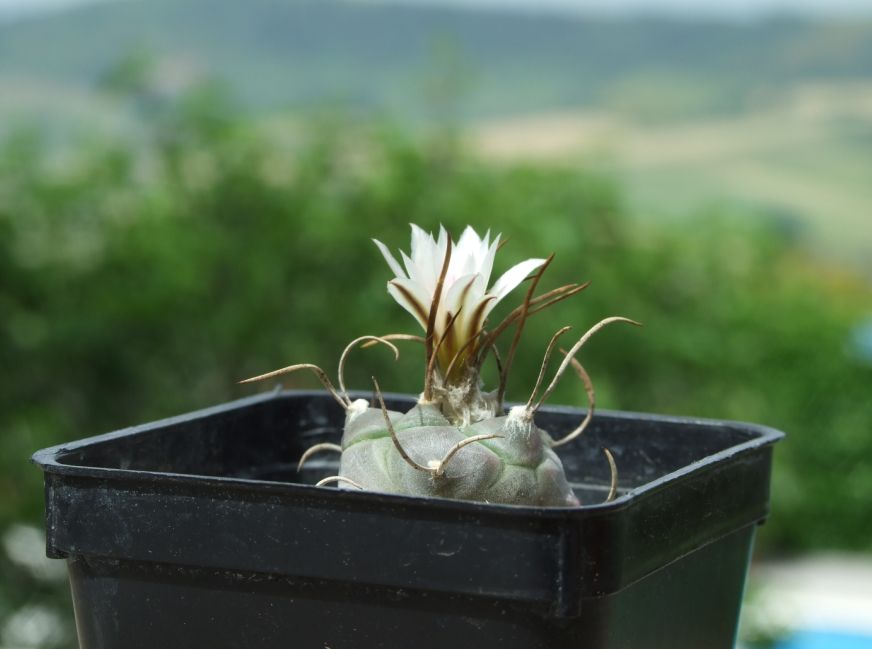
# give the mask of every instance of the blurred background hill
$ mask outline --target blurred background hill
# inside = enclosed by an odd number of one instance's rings
[[[648,120],[731,115],[781,102],[784,94],[807,85],[863,80],[872,56],[872,20],[814,19],[783,15],[748,21],[693,17],[600,17],[394,4],[265,0],[156,0],[101,3],[47,15],[9,20],[0,30],[0,55],[4,84],[20,79],[25,87],[15,93],[19,102],[27,98],[27,85],[46,93],[85,93],[123,57],[137,50],[151,54],[168,84],[197,76],[224,79],[250,109],[265,111],[335,100],[360,110],[389,111],[414,117],[427,117],[430,98],[423,92],[427,70],[446,49],[469,78],[463,90],[461,113],[465,118],[486,118],[578,107],[617,109]],[[34,96],[37,107],[45,102]]]
[[[872,552],[872,47],[872,13],[860,3],[805,3],[800,14],[786,4],[726,2],[714,9],[674,0],[598,3],[594,12],[568,0],[533,5],[516,0],[510,10],[482,0],[477,4],[191,0],[0,0],[0,441],[0,647],[70,647],[74,643],[63,571],[40,557],[41,476],[25,459],[40,447],[202,407],[247,394],[235,381],[283,363],[308,361],[332,367],[346,340],[367,333],[415,329],[383,290],[388,272],[369,237],[407,248],[409,221],[435,230],[442,222],[457,235],[467,223],[509,236],[501,264],[555,251],[552,284],[592,279],[589,291],[529,324],[508,392],[525,394],[546,341],[555,328],[620,313],[645,321],[645,330],[602,332],[585,357],[603,407],[757,421],[789,431],[776,453],[772,518],[760,532],[760,552],[775,557],[822,551]],[[410,348],[396,365],[376,350],[349,368],[352,386],[377,373],[387,390],[417,392],[420,360]],[[578,404],[579,388],[567,381],[553,401]],[[291,377],[288,387],[311,386],[305,377]]]
[[[683,214],[702,204],[728,202],[762,209],[813,240],[816,250],[858,264],[871,273],[872,228],[866,227],[872,191],[867,169],[872,168],[872,17],[808,16],[779,13],[754,17],[666,14],[596,15],[376,3],[203,0],[155,0],[106,2],[0,20],[0,130],[24,115],[31,121],[40,119],[54,131],[84,124],[127,133],[137,130],[119,118],[116,104],[92,93],[95,86],[148,64],[151,90],[157,97],[176,94],[206,79],[221,79],[233,92],[241,109],[258,116],[285,116],[337,106],[358,115],[387,115],[416,125],[442,119],[465,126],[489,155],[557,158],[605,168],[621,179],[633,207],[652,216]]]

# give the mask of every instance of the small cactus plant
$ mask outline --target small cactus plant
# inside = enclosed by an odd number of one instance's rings
[[[380,241],[374,241],[396,277],[388,282],[388,292],[422,325],[424,336],[393,334],[356,338],[340,354],[337,390],[322,369],[312,364],[295,364],[242,382],[257,381],[304,369],[312,370],[346,413],[341,445],[322,443],[307,449],[300,461],[300,468],[313,454],[325,451],[341,452],[339,474],[320,481],[319,486],[337,482],[341,487],[419,496],[433,496],[496,503],[545,506],[574,506],[579,504],[554,448],[578,438],[592,419],[596,396],[589,376],[574,356],[595,332],[614,322],[638,323],[623,317],[608,317],[592,327],[567,351],[553,378],[538,397],[556,341],[571,328],[563,327],[551,338],[529,400],[505,413],[503,405],[506,382],[524,325],[530,316],[585,289],[589,284],[569,284],[535,296],[538,283],[553,257],[527,260],[514,266],[488,288],[494,257],[500,246],[500,236],[481,238],[468,226],[455,245],[442,227],[437,238],[412,224],[411,254],[402,253],[403,267]],[[387,410],[377,380],[373,378],[375,403],[349,398],[344,381],[344,367],[348,354],[354,347],[381,344],[400,354],[393,341],[410,340],[422,344],[426,352],[423,390],[416,405],[405,413]],[[570,365],[583,382],[590,406],[578,427],[557,440],[535,425],[534,416]],[[524,301],[493,328],[486,329],[487,318],[494,306],[532,273]],[[499,384],[493,392],[483,392],[480,371],[489,354],[495,355],[499,368]],[[514,325],[514,334],[504,360],[499,359],[495,341]],[[608,500],[616,494],[617,474],[613,456],[603,449],[613,475]]]

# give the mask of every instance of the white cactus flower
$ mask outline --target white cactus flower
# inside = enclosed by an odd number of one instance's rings
[[[438,360],[444,371],[468,340],[478,335],[492,309],[533,271],[544,263],[545,259],[529,259],[514,266],[504,274],[488,289],[494,259],[500,240],[499,233],[491,242],[489,230],[482,239],[471,226],[467,226],[460,238],[452,247],[451,257],[444,281],[435,321],[436,344],[443,339]],[[396,277],[388,282],[388,290],[392,297],[415,318],[425,330],[448,245],[448,234],[442,226],[437,239],[412,223],[411,254],[407,255],[401,251],[402,267],[382,242],[374,240]],[[466,358],[475,351],[475,342],[462,352]],[[462,357],[456,366],[464,365]]]

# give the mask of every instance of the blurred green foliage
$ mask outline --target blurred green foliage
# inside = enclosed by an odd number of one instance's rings
[[[497,262],[503,269],[525,257],[557,253],[543,287],[590,279],[594,284],[580,296],[533,318],[527,326],[509,386],[509,398],[526,399],[550,333],[568,323],[579,333],[602,316],[621,314],[643,321],[645,329],[614,327],[599,334],[582,355],[604,407],[749,420],[780,427],[791,435],[776,451],[772,518],[762,531],[762,547],[772,552],[825,548],[872,549],[872,368],[850,350],[851,330],[870,313],[870,285],[818,262],[763,219],[711,213],[682,224],[643,223],[628,216],[616,188],[606,179],[557,166],[500,165],[470,156],[450,129],[412,136],[386,124],[359,124],[327,116],[285,133],[246,121],[213,89],[203,89],[169,106],[142,112],[143,136],[136,144],[83,137],[76,147],[59,152],[33,132],[19,130],[0,145],[0,475],[0,529],[22,520],[39,524],[42,508],[41,476],[25,459],[40,447],[214,404],[252,392],[237,380],[293,362],[314,362],[331,369],[346,341],[365,333],[416,332],[416,325],[384,291],[389,272],[369,237],[407,249],[409,221],[434,230],[441,222],[457,236],[465,224],[502,232],[510,240]],[[360,351],[349,365],[349,385],[367,387],[374,372],[387,390],[418,392],[421,388],[421,352],[411,345],[396,364],[384,350]],[[26,589],[22,569],[1,560],[0,616],[46,593]],[[582,403],[581,388],[567,379],[552,402]],[[309,376],[290,376],[286,386],[315,386]]]

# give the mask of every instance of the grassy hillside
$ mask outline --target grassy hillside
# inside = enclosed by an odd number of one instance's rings
[[[131,50],[152,53],[167,88],[201,76],[225,79],[254,108],[267,109],[336,99],[362,109],[380,108],[420,117],[439,109],[440,98],[459,96],[462,115],[491,116],[583,105],[600,105],[655,119],[737,111],[761,102],[800,80],[859,78],[872,74],[872,23],[819,23],[789,19],[744,23],[641,19],[589,19],[327,1],[297,2],[290,0],[135,0],[94,6],[0,27],[0,94],[9,97],[13,81],[20,96],[24,81],[35,100],[60,88],[73,89],[90,86]]]
[[[513,160],[561,161],[574,163],[583,168],[605,168],[622,181],[638,217],[661,219],[695,211],[702,205],[730,206],[755,210],[814,251],[851,264],[872,275],[872,186],[868,172],[872,167],[872,84],[832,84],[799,87],[776,105],[731,116],[713,117],[684,122],[654,124],[601,111],[577,111],[492,121],[471,131],[472,146],[492,159]]]

